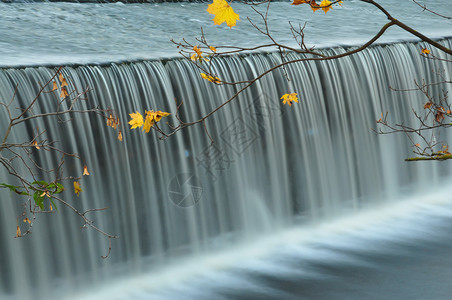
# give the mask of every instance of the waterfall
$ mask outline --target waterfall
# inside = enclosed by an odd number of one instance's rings
[[[105,126],[105,120],[93,115],[72,115],[72,122],[59,123],[57,118],[33,121],[17,129],[8,140],[18,142],[32,139],[35,128],[46,129],[46,138],[57,141],[64,150],[80,154],[82,161],[67,161],[67,171],[81,172],[84,163],[88,164],[91,175],[81,180],[83,191],[79,198],[73,194],[69,184],[63,197],[80,209],[110,207],[105,211],[93,213],[92,217],[99,227],[121,237],[113,242],[111,256],[104,261],[100,257],[108,250],[108,242],[96,232],[80,229],[83,221],[62,206],[55,214],[40,216],[33,228],[33,235],[15,240],[16,219],[22,211],[19,199],[6,189],[0,189],[0,295],[30,299],[49,299],[84,286],[104,282],[121,274],[148,272],[175,259],[220,248],[227,249],[239,241],[249,240],[292,226],[325,221],[369,207],[377,203],[397,201],[400,196],[432,188],[449,171],[437,164],[410,164],[402,160],[412,154],[409,141],[401,135],[377,136],[372,131],[381,113],[388,111],[391,121],[413,121],[412,107],[420,112],[425,101],[420,92],[393,92],[387,86],[404,89],[414,87],[414,80],[436,81],[432,69],[447,69],[446,76],[451,74],[450,64],[425,59],[420,56],[421,43],[399,43],[375,46],[353,56],[334,61],[297,63],[287,67],[288,85],[283,69],[267,75],[206,122],[206,128],[200,125],[185,129],[169,139],[159,140],[158,135],[128,129],[129,113],[151,109],[172,112],[167,121],[174,124],[177,103],[183,102],[179,113],[184,120],[194,120],[211,111],[236,91],[236,87],[215,85],[201,78],[198,71],[190,62],[178,59],[102,65],[66,66],[62,72],[80,90],[90,86],[89,102],[80,102],[82,109],[97,106],[114,108],[121,118],[124,141],[119,142],[114,131]],[[0,69],[0,99],[5,102],[12,98],[17,83],[16,106],[23,106],[34,97],[41,83],[46,82],[54,72],[54,67]],[[247,80],[282,61],[278,53],[224,57],[213,65],[220,78],[227,81]],[[288,92],[299,92],[300,103],[290,107],[282,105],[280,96]],[[39,99],[39,109],[46,111],[54,109],[55,101],[48,94]],[[34,150],[37,159],[48,165],[56,162],[51,155]],[[345,52],[344,48],[323,50],[329,54]],[[9,181],[10,177],[1,170],[0,181]],[[450,86],[436,86],[432,94],[443,88],[451,90]],[[0,125],[3,133],[7,121],[3,116]],[[450,49],[451,39],[441,41]],[[288,53],[289,60],[299,55]]]

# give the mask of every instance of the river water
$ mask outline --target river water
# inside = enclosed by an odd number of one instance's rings
[[[111,207],[94,218],[100,227],[119,235],[107,260],[99,259],[106,249],[106,242],[91,232],[80,231],[80,220],[63,209],[36,222],[32,236],[14,240],[17,217],[22,209],[13,194],[0,189],[0,299],[393,299],[450,299],[452,267],[452,211],[450,191],[450,162],[409,164],[402,160],[412,154],[409,141],[399,136],[376,136],[371,131],[381,112],[390,111],[396,120],[413,121],[411,109],[422,110],[426,99],[419,93],[392,93],[387,86],[412,87],[414,79],[436,81],[431,69],[444,69],[449,79],[452,69],[446,62],[426,60],[419,55],[422,45],[399,30],[392,30],[378,42],[385,43],[348,58],[324,63],[299,63],[287,67],[293,89],[300,91],[300,103],[287,108],[278,101],[288,88],[283,71],[268,75],[207,124],[215,143],[213,147],[203,128],[191,128],[166,141],[123,127],[124,143],[119,143],[97,118],[81,117],[67,123],[37,121],[33,126],[48,129],[50,137],[61,142],[68,151],[77,151],[90,167],[92,175],[83,179],[84,194],[69,200],[80,208]],[[190,62],[177,59],[177,49],[168,39],[196,36],[201,25],[212,44],[252,45],[263,40],[243,19],[234,29],[212,25],[211,16],[205,12],[206,3],[117,4],[37,3],[0,3],[0,99],[11,99],[18,83],[17,101],[32,100],[38,86],[55,71],[52,66],[66,64],[63,73],[80,90],[91,86],[90,102],[116,108],[124,125],[132,111],[157,108],[173,113],[167,119],[174,122],[175,98],[185,101],[180,113],[189,120],[209,111],[235,92],[231,86],[218,87],[203,80]],[[337,54],[372,37],[386,19],[372,8],[357,1],[348,1],[326,14],[284,2],[274,3],[270,19],[278,40],[294,44],[287,36],[287,21],[309,21],[306,31],[308,44],[324,48],[328,54]],[[385,5],[395,16],[434,38],[452,36],[452,21],[433,16],[411,3],[400,9],[400,1],[390,0]],[[222,58],[213,65],[220,77],[246,80],[281,61],[277,53]],[[20,143],[34,134],[32,128],[21,127],[10,138]],[[42,95],[39,109],[53,109],[51,95]],[[174,201],[173,194],[190,195],[191,206]],[[49,164],[53,157],[37,151],[33,155]],[[447,7],[448,0],[428,1],[432,7]],[[237,5],[235,10],[244,17],[250,7]],[[443,89],[452,92],[447,85],[433,87],[432,94]],[[448,37],[440,42],[450,49],[452,41]],[[9,177],[5,172],[0,172],[0,181]],[[451,134],[445,133],[439,137],[446,141]],[[1,118],[0,128],[5,127],[5,118]],[[172,184],[181,180],[190,184]],[[68,163],[73,168],[84,167]]]

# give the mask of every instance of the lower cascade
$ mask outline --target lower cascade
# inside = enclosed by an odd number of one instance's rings
[[[177,59],[102,65],[66,66],[62,72],[79,90],[92,89],[82,107],[112,107],[119,113],[124,140],[121,144],[103,120],[93,115],[77,115],[64,118],[65,123],[53,118],[27,123],[10,137],[10,141],[31,141],[36,128],[46,128],[46,138],[57,141],[64,150],[78,153],[83,160],[66,162],[68,171],[82,170],[85,162],[90,168],[90,176],[82,179],[83,193],[78,197],[70,192],[65,193],[73,205],[84,209],[109,207],[105,211],[93,213],[92,217],[101,229],[121,236],[113,241],[110,257],[104,260],[100,258],[108,249],[108,240],[93,231],[80,229],[82,223],[78,216],[63,208],[51,215],[39,216],[31,235],[24,238],[14,238],[18,218],[23,210],[20,199],[8,190],[0,188],[0,299],[59,299],[79,289],[107,283],[121,276],[149,273],[175,261],[211,251],[233,249],[237,245],[290,228],[303,228],[309,224],[323,224],[342,216],[352,216],[377,204],[396,202],[399,198],[417,194],[434,187],[450,175],[447,166],[434,163],[408,163],[403,160],[412,154],[410,141],[400,135],[375,135],[376,121],[385,111],[393,122],[415,122],[412,110],[422,111],[425,100],[421,93],[393,91],[388,86],[400,89],[413,88],[415,81],[435,82],[433,70],[445,69],[450,81],[450,63],[424,59],[419,54],[423,43],[398,43],[375,46],[352,56],[333,61],[296,63],[287,67],[290,87],[282,70],[269,74],[201,125],[188,128],[165,140],[160,140],[158,135],[128,129],[129,113],[153,109],[171,112],[166,121],[174,123],[178,103],[182,102],[179,113],[184,121],[194,120],[209,112],[237,91],[237,87],[215,85],[202,78],[190,62]],[[0,101],[7,102],[15,96],[18,107],[35,98],[40,83],[46,82],[55,72],[54,67],[0,69]],[[213,66],[219,77],[227,81],[248,80],[282,61],[278,53],[224,57]],[[300,102],[289,107],[282,105],[280,97],[289,90],[298,91]],[[49,93],[40,98],[39,109],[52,110],[55,103]],[[56,163],[51,155],[35,151],[36,158],[48,166]],[[432,95],[443,89],[451,91],[451,85],[432,87]],[[1,169],[0,182],[10,182],[10,176]],[[323,50],[332,53],[343,53],[345,48]],[[440,41],[448,48],[452,48],[452,39]],[[1,119],[1,133],[7,126],[7,119]]]

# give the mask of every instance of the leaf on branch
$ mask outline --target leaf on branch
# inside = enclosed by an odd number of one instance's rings
[[[310,4],[310,1],[312,0],[293,0],[293,4],[292,2],[291,5],[309,4]],[[316,5],[314,0],[313,3],[315,5]]]
[[[426,55],[429,55],[431,51],[425,48],[422,48],[421,50],[421,54],[422,53]]]
[[[132,119],[132,120],[127,123],[132,126],[130,129],[140,128],[139,127],[143,126],[144,120],[143,121],[143,116],[137,111],[138,112],[129,114]]]
[[[38,144],[36,140],[32,143],[32,147],[33,146],[37,149],[39,150],[40,149],[40,145],[39,147]]]
[[[428,109],[432,106],[432,102],[430,101],[426,103],[425,102],[424,109]]]
[[[88,171],[87,165],[85,163],[83,170],[83,176],[89,176],[90,174]]]
[[[74,184],[74,192],[78,197],[79,195],[79,193],[83,191],[79,182],[75,181],[74,180],[73,186]]]
[[[191,59],[192,61],[196,61],[198,60],[202,61],[202,51],[196,46],[194,46],[192,50],[196,52],[191,55]]]
[[[122,132],[120,129],[118,135],[118,140],[121,141],[123,141],[123,137]]]
[[[208,5],[207,12],[216,16],[214,18],[213,20],[216,25],[219,25],[226,21],[227,26],[231,27],[236,26],[236,21],[239,20],[239,15],[235,13],[231,6],[229,5],[227,1],[223,0],[213,0],[213,3]]]
[[[143,128],[143,132],[144,130],[147,134],[149,132],[151,127],[156,123],[160,121],[162,118],[167,116],[171,114],[170,113],[159,111],[154,112],[153,110],[149,110],[151,111],[146,111],[146,117],[145,122]]]
[[[435,115],[435,118],[436,122],[441,123],[441,121],[445,119],[444,115],[444,111],[440,109],[438,109]]]
[[[212,52],[216,53],[216,51],[217,51],[215,47],[211,46],[209,46],[209,48]]]
[[[25,223],[29,222],[27,223],[31,224],[31,220],[27,217],[25,218],[24,218],[23,222]]]
[[[53,86],[51,92],[52,92],[58,89],[57,83],[54,81],[53,82]]]
[[[321,9],[326,13],[331,9],[332,9],[331,4],[331,2],[327,0],[323,0],[320,4]]]
[[[285,94],[279,99],[283,99],[283,104],[288,104],[290,107],[292,104],[292,102],[294,102],[298,103],[298,100],[297,93],[292,93],[290,94]]]
[[[16,237],[21,237],[22,235],[21,236],[21,231],[19,225],[17,225],[16,230]]]
[[[221,79],[220,81],[219,77],[213,76],[209,74],[207,75],[204,73],[200,73],[202,78],[214,83],[217,83],[215,84],[221,83]]]
[[[66,87],[64,87],[61,89],[60,98],[65,98],[69,96],[68,92]]]
[[[59,76],[59,78],[61,85],[62,88],[68,86],[66,79],[64,78],[62,73],[60,73]]]

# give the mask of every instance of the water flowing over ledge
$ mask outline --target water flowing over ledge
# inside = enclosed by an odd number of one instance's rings
[[[253,46],[262,42],[263,37],[245,21],[240,21],[235,29],[213,25],[212,16],[205,11],[207,3],[116,4],[76,3],[0,3],[0,10],[3,16],[0,20],[0,67],[8,67],[105,63],[177,57],[178,49],[170,42],[171,38],[178,40],[199,36],[201,26],[212,45],[230,44],[244,46]],[[273,3],[269,19],[269,23],[276,38],[280,42],[295,46],[288,25],[288,21],[296,23],[308,21],[306,31],[306,44],[318,47],[329,47],[360,44],[372,38],[386,22],[385,16],[366,4],[356,1],[350,1],[326,15],[322,12],[312,13],[311,9],[299,6],[295,8],[287,2]],[[435,38],[450,36],[452,32],[452,23],[422,11],[416,4],[405,5],[400,10],[400,2],[396,0],[385,1],[385,7],[397,17],[420,32]],[[413,40],[403,31],[392,28],[377,42],[384,43]],[[254,15],[248,6],[235,3],[234,7],[241,16]],[[446,7],[450,4],[445,0],[430,0],[428,4],[432,7]]]
[[[146,273],[179,259],[218,249],[233,249],[235,244],[289,227],[330,220],[379,203],[398,201],[400,197],[430,190],[450,175],[447,164],[408,164],[402,161],[410,153],[408,141],[396,136],[377,137],[370,132],[381,112],[390,111],[394,119],[408,121],[412,118],[411,107],[420,111],[425,100],[418,93],[400,93],[389,91],[388,84],[400,88],[413,87],[413,80],[435,81],[431,69],[451,69],[445,62],[425,60],[418,53],[423,44],[401,43],[376,47],[337,61],[297,63],[287,68],[295,90],[301,94],[301,103],[290,108],[281,105],[279,97],[289,89],[281,71],[268,75],[208,122],[207,126],[216,143],[212,146],[202,127],[191,128],[166,141],[160,141],[154,136],[124,129],[124,143],[119,143],[100,120],[94,117],[82,116],[62,125],[51,119],[25,127],[12,138],[20,140],[31,139],[33,127],[46,128],[51,140],[55,139],[69,149],[76,149],[92,170],[92,176],[84,182],[84,196],[72,201],[82,207],[111,207],[108,212],[96,216],[96,224],[121,236],[114,244],[110,260],[102,261],[99,257],[106,249],[105,242],[92,232],[80,232],[77,218],[63,210],[52,216],[42,218],[34,227],[34,234],[26,239],[13,239],[17,216],[22,209],[7,191],[1,189],[0,218],[0,295],[12,295],[21,299],[59,299],[78,290],[117,279],[118,275]],[[209,111],[235,91],[234,87],[218,87],[202,79],[189,61],[169,60],[99,66],[66,67],[64,72],[81,90],[88,85],[93,89],[89,103],[116,107],[124,125],[130,112],[156,108],[175,113],[175,99],[184,101],[181,113],[184,118],[193,119]],[[39,82],[43,82],[54,72],[50,67],[0,70],[0,99],[11,99],[15,85],[20,84],[17,96],[20,103],[33,98]],[[224,57],[215,67],[220,78],[239,80],[251,77],[280,61],[279,54]],[[44,97],[40,106],[52,108],[52,99]],[[343,47],[325,51],[332,53],[344,52]],[[67,163],[69,168],[83,169],[81,165]],[[451,40],[443,40],[444,45],[451,48]],[[174,194],[186,196],[175,202]],[[0,130],[6,124],[1,119]],[[7,175],[0,173],[0,181]]]

